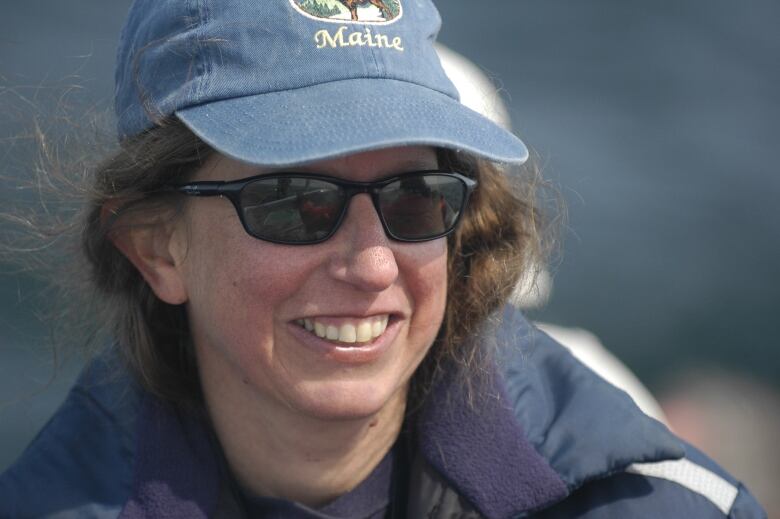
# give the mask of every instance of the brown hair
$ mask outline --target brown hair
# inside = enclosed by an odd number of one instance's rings
[[[166,400],[181,404],[197,404],[200,400],[198,376],[190,342],[185,306],[173,306],[159,300],[135,268],[111,241],[111,234],[126,226],[153,226],[163,218],[176,217],[182,207],[184,197],[159,193],[158,188],[168,183],[187,178],[214,152],[176,119],[167,119],[157,127],[122,143],[119,148],[82,178],[82,210],[70,226],[70,232],[81,234],[75,265],[81,265],[82,276],[68,276],[72,281],[66,293],[80,292],[98,314],[93,322],[100,323],[116,342],[126,365],[145,389]],[[535,196],[541,179],[533,164],[508,173],[491,163],[449,150],[440,150],[439,163],[477,179],[479,183],[459,228],[449,238],[448,292],[445,318],[433,348],[414,377],[412,396],[418,403],[446,364],[468,375],[460,378],[470,384],[479,379],[491,357],[490,348],[476,347],[466,338],[476,333],[492,313],[505,303],[521,276],[531,273],[530,266],[542,264],[547,247]],[[121,209],[106,217],[104,208],[120,205]]]

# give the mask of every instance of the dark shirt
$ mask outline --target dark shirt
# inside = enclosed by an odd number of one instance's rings
[[[398,456],[396,447],[393,447],[366,479],[351,491],[318,509],[313,509],[301,504],[281,499],[243,495],[248,519],[382,519],[386,517],[391,501],[391,495],[393,490],[394,462]]]

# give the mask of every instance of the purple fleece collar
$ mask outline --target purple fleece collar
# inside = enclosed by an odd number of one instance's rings
[[[220,472],[217,455],[207,429],[197,417],[176,410],[152,396],[146,395],[139,420],[137,451],[133,493],[118,519],[172,519],[176,518],[203,519],[210,517],[216,508],[220,487]]]
[[[565,483],[527,439],[511,408],[502,382],[496,374],[486,397],[477,400],[473,410],[466,402],[459,384],[448,377],[434,388],[423,408],[417,423],[419,448],[428,463],[480,512],[489,519],[504,519],[557,502],[569,494]]]

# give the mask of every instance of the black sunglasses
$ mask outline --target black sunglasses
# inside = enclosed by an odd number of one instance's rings
[[[406,173],[372,182],[355,182],[329,176],[303,173],[285,173],[261,175],[234,181],[202,181],[173,186],[168,188],[190,196],[224,196],[232,202],[247,233],[256,238],[280,244],[313,244],[325,241],[335,233],[344,218],[351,198],[360,193],[370,194],[386,234],[394,240],[405,242],[422,242],[445,236],[454,230],[466,207],[470,194],[477,185],[476,181],[454,172],[427,170]]]

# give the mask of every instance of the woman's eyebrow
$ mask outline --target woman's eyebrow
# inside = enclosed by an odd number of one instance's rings
[[[435,169],[439,167],[438,161],[434,156],[433,160],[423,159],[424,158],[412,159],[408,160],[401,163],[397,165],[397,169],[399,169],[399,172],[411,171],[420,170]]]

